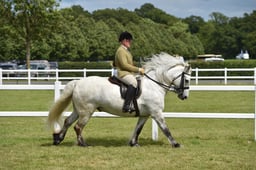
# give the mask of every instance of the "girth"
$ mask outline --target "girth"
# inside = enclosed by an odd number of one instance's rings
[[[117,77],[115,76],[110,76],[108,80],[112,83],[118,85],[120,88],[120,93],[122,98],[125,99],[127,91],[128,85],[129,84],[127,84]],[[140,113],[139,112],[137,101],[137,99],[141,94],[141,80],[139,78],[135,78],[137,79],[137,86],[136,90],[135,97],[133,100],[133,103],[136,110],[136,116],[139,116]]]

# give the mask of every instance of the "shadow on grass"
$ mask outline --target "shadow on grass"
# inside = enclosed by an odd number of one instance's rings
[[[130,146],[127,138],[115,137],[102,138],[100,137],[90,137],[86,138],[87,145],[88,144],[92,147],[98,146],[109,147],[117,147]],[[139,145],[142,146],[148,146],[152,145],[153,146],[158,146],[165,145],[167,144],[161,141],[154,141],[150,138],[140,138],[139,141]],[[76,141],[64,141],[57,146],[66,147],[76,146]],[[45,147],[54,146],[52,142],[52,141],[50,142],[41,144],[41,146]]]

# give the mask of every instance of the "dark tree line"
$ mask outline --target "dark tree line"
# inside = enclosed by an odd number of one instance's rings
[[[222,54],[226,58],[232,58],[234,59],[236,55],[240,53],[241,49],[242,51],[248,50],[251,57],[256,58],[256,25],[254,24],[256,21],[256,12],[255,10],[250,14],[245,13],[243,17],[239,18],[235,17],[230,18],[219,12],[214,12],[210,15],[211,19],[206,23],[201,17],[197,16],[191,16],[182,20],[189,25],[189,29],[192,34],[198,36],[204,47],[205,53],[215,53]]]
[[[117,9],[110,9],[98,10],[90,13],[85,9],[78,5],[63,9],[59,9],[58,5],[60,2],[53,0],[31,0],[27,1],[19,0],[0,0],[0,61],[17,60],[43,59],[61,61],[90,61],[113,60],[118,43],[117,39],[120,32],[125,31],[131,32],[134,36],[133,46],[131,50],[136,60],[143,55],[143,57],[163,51],[173,54],[181,55],[187,58],[191,58],[203,53],[218,53],[223,54],[225,58],[232,58],[242,49],[247,49],[251,55],[256,56],[255,23],[256,11],[251,14],[247,14],[242,18],[229,18],[220,13],[212,13],[212,19],[206,22],[200,16],[193,16],[183,19],[170,15],[148,3],[133,11],[129,11],[121,8]]]

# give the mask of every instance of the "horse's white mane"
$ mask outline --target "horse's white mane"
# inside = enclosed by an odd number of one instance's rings
[[[173,66],[178,64],[185,65],[184,61],[183,61],[179,58],[172,56],[164,52],[159,53],[161,54],[153,55],[152,58],[147,62],[146,62],[144,66],[146,70],[156,70],[161,69],[162,71],[167,70]]]

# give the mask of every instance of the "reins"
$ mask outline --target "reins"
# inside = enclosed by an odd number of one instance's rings
[[[149,79],[157,84],[163,88],[169,91],[174,91],[171,89],[172,85],[169,86],[159,82],[153,79],[145,73],[143,74]]]
[[[146,77],[160,86],[168,91],[177,91],[181,89],[182,90],[189,89],[189,87],[184,87],[183,80],[184,82],[184,77],[185,73],[187,75],[191,75],[183,71],[182,73],[173,79],[171,85],[169,86],[159,82],[155,80],[149,76],[145,73],[144,74]],[[180,87],[179,88],[175,87],[172,83],[177,79],[179,78],[180,76],[182,79],[180,83]],[[172,68],[176,66],[178,65],[176,65],[174,66],[170,68]]]

